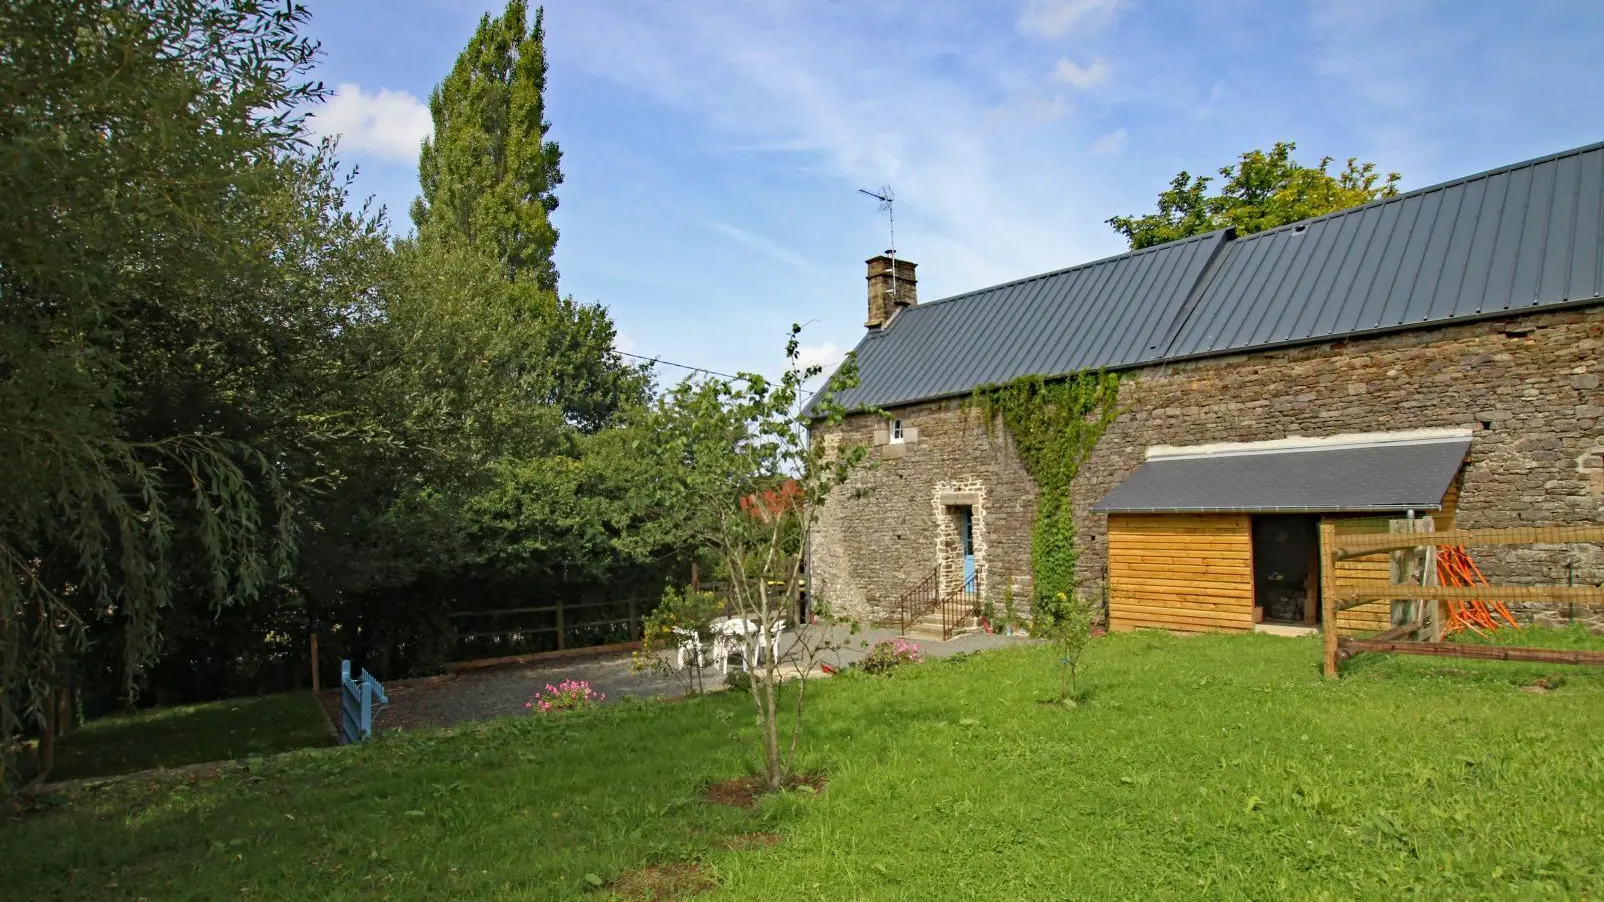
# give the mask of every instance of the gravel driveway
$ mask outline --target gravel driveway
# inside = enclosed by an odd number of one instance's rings
[[[634,673],[628,653],[613,653],[604,656],[549,662],[386,683],[385,690],[391,703],[375,719],[375,731],[404,730],[447,725],[526,713],[525,704],[547,685],[566,679],[587,680],[610,701],[626,696],[671,697],[684,694],[684,683],[672,677],[649,672]],[[1028,644],[1029,639],[971,633],[946,642],[914,640],[930,658]],[[896,630],[870,629],[851,637],[842,629],[831,637],[847,646],[823,658],[824,662],[839,669],[863,656],[863,644],[896,637]],[[323,701],[332,718],[338,718],[338,692],[325,692]],[[705,672],[709,687],[723,685],[722,676],[715,666]]]

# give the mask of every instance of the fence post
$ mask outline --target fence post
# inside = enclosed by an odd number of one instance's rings
[[[1431,642],[1443,642],[1446,632],[1447,601],[1440,599],[1422,600],[1431,614],[1430,633],[1429,637]],[[1422,586],[1436,586],[1439,582],[1437,569],[1438,557],[1438,546],[1430,545],[1423,548]],[[1435,531],[1435,519],[1427,516],[1423,521],[1423,531],[1430,532]]]
[[[1335,601],[1336,588],[1335,571],[1335,522],[1323,518],[1319,523],[1320,571],[1322,618],[1323,662],[1324,675],[1328,678],[1338,677],[1338,607]]]
[[[358,712],[353,709],[353,684],[351,680],[350,663],[349,659],[342,659],[340,665],[340,742],[345,744],[357,741],[358,725],[356,719]]]
[[[565,649],[564,622],[564,613],[563,600],[559,597],[556,604],[556,628],[557,648],[559,651]]]
[[[632,594],[628,600],[629,633],[631,641],[638,640],[641,636],[641,627],[637,610],[637,600]]]
[[[314,630],[310,636],[310,658],[312,690],[314,694],[319,694],[321,690],[320,685],[319,660],[318,633]]]
[[[372,681],[364,670],[362,674],[362,679],[360,684],[360,715],[359,726],[361,738],[366,739],[371,734],[373,694],[373,688]]]

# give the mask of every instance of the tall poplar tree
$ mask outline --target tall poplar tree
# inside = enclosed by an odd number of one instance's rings
[[[559,203],[554,191],[561,181],[559,146],[547,137],[551,125],[545,118],[544,97],[547,69],[544,46],[543,10],[537,9],[530,28],[525,0],[512,0],[498,19],[485,13],[471,41],[429,99],[435,132],[424,143],[420,157],[421,195],[410,210],[421,242],[466,239],[505,263],[508,278],[555,292],[558,276],[552,255],[559,235],[549,218]]]

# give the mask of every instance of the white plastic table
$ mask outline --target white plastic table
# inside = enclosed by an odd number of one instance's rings
[[[727,673],[729,655],[739,652],[743,669],[750,670],[746,652],[746,640],[759,631],[759,627],[747,618],[717,618],[708,625],[714,636],[714,655],[718,659],[722,672]]]

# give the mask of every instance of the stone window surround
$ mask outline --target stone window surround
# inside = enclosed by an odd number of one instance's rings
[[[910,421],[906,416],[894,419],[886,418],[874,428],[872,435],[872,444],[876,449],[879,456],[886,459],[898,459],[907,454],[910,447],[920,441],[920,431],[918,427],[909,425]]]

